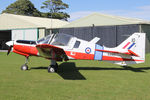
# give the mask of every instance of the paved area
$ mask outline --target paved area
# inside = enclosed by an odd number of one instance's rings
[[[0,50],[0,52],[7,52],[9,50]]]

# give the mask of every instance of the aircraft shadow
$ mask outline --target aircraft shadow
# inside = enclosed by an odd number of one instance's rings
[[[86,79],[78,70],[74,62],[67,62],[60,64],[58,69],[57,74],[60,76],[65,80],[86,80]],[[49,68],[47,67],[32,67],[28,70],[46,70]]]
[[[59,68],[57,72],[63,79],[68,80],[86,80],[86,79],[79,71],[76,66],[74,62],[66,62],[61,64],[60,63]]]
[[[119,66],[122,68],[113,68],[99,67],[79,67],[76,69],[81,70],[127,70],[135,72],[146,72],[143,70],[150,70],[150,67],[146,67],[134,68],[130,66]]]
[[[150,70],[150,67],[144,67],[136,68],[129,66],[121,66],[121,68],[117,68],[111,67],[113,68],[99,67],[76,67],[75,63],[73,62],[64,62],[63,64],[62,62],[59,66],[59,70],[58,68],[57,74],[61,76],[64,80],[86,80],[86,78],[78,71],[81,70],[127,70],[135,72],[147,72],[144,70]],[[46,70],[49,68],[47,67],[31,67],[30,70],[34,70],[32,69],[39,70]]]

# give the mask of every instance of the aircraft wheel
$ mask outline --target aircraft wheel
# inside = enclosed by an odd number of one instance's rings
[[[56,65],[50,65],[50,67],[48,67],[48,72],[52,73],[57,72],[58,66],[57,62]]]
[[[48,67],[48,72],[52,73],[56,72],[55,71],[54,65],[50,65],[52,66]]]
[[[23,71],[28,70],[28,66],[25,64],[21,66],[21,70],[25,70]]]

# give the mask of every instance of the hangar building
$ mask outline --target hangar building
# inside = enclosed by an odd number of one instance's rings
[[[115,47],[119,45],[122,42],[128,37],[135,32],[143,32],[147,33],[146,46],[146,51],[149,52],[150,52],[150,21],[141,20],[141,19],[126,18],[117,16],[113,16],[104,14],[96,13],[94,13],[90,15],[74,21],[66,25],[62,27],[64,28],[59,29],[60,34],[61,33],[65,33],[70,34],[82,39],[88,40],[88,41],[94,38],[95,37],[100,37],[101,39],[98,43],[98,44],[103,45],[107,47]]]
[[[0,49],[6,49],[6,47],[5,42],[11,40],[23,39],[26,40],[36,40],[45,36],[51,32],[51,29],[53,33],[54,33],[58,32],[58,28],[59,28],[67,24],[68,24],[68,22],[56,19],[45,18],[37,17],[24,16],[20,15],[8,14],[5,13],[0,15]]]

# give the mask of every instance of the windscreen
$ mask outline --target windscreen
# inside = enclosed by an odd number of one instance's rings
[[[67,46],[70,40],[71,40],[71,36],[70,36],[66,34],[60,33],[58,34],[57,34],[51,44],[54,45],[63,46]]]
[[[40,44],[48,44],[49,41],[51,37],[51,35],[49,35],[45,37],[38,40],[37,43]]]

